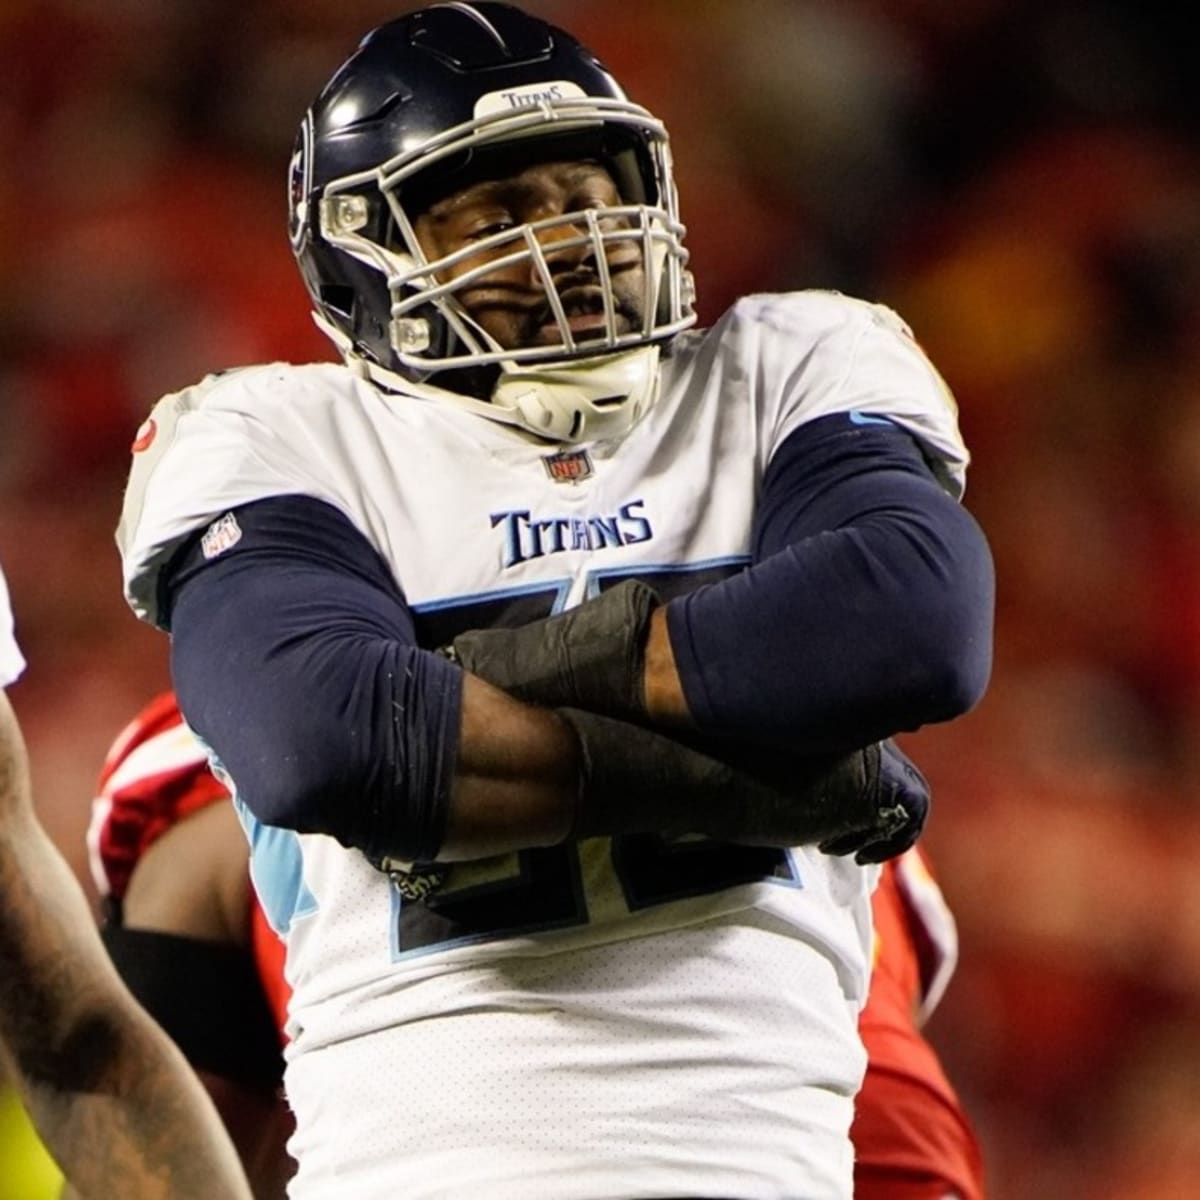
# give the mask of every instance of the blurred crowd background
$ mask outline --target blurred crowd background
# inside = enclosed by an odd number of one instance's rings
[[[704,322],[743,292],[827,286],[891,304],[907,319],[956,394],[974,461],[966,500],[991,537],[1000,577],[996,664],[988,698],[965,720],[904,739],[936,787],[928,845],[960,925],[960,971],[930,1029],[986,1145],[994,1200],[1170,1200],[1195,1195],[1200,1168],[1200,98],[1188,6],[1144,0],[531,0],[525,7],[575,30],[671,131]],[[84,836],[96,772],[111,735],[167,679],[165,639],[138,624],[123,604],[113,535],[133,433],[154,399],[222,366],[331,357],[312,323],[285,236],[285,174],[294,130],[307,101],[367,28],[417,5],[373,0],[0,0],[0,548],[30,669],[12,695],[28,729],[42,818],[88,888]]]

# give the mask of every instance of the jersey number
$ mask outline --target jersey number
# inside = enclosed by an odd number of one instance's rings
[[[448,947],[582,925],[590,920],[579,846],[565,845],[524,851],[501,859],[456,869],[447,887],[421,902],[402,902],[397,890],[393,950],[396,957],[428,953]],[[667,841],[653,833],[613,838],[607,849],[625,908],[633,912],[758,881],[801,886],[792,856],[783,850],[690,839]],[[521,591],[495,593],[429,607],[414,614],[420,644],[431,647],[445,644],[457,633],[472,628],[521,624],[559,610],[567,593],[568,580]],[[299,840],[293,832],[264,828],[244,808],[239,812],[251,838],[254,882],[272,926],[282,937],[295,918],[315,910],[316,900],[304,885]],[[637,574],[667,598],[734,574],[745,560],[725,560],[686,567],[649,568]],[[592,596],[628,577],[628,573],[597,573],[588,580]]]
[[[452,871],[448,888],[421,902],[397,902],[394,952],[399,956],[424,954],[454,946],[586,924],[589,914],[579,848],[568,845],[522,851],[494,864],[495,875],[477,869],[459,869],[461,884]],[[673,901],[709,894],[743,884],[767,880],[797,887],[800,878],[787,851],[693,839],[667,841],[653,833],[613,838],[610,845],[611,864],[626,910],[633,912]],[[558,610],[567,591],[566,582],[516,594],[494,593],[416,613],[421,644],[441,645],[465,629],[523,623]],[[637,575],[667,598],[734,574],[744,560],[724,560],[685,568],[648,568]],[[589,595],[594,595],[629,577],[628,572],[598,573],[589,578]]]
[[[500,877],[454,884],[422,902],[406,902],[399,899],[393,950],[396,957],[424,954],[452,947],[584,925],[590,917],[582,876],[580,847],[558,846],[520,852],[505,859]],[[660,904],[710,894],[743,884],[766,881],[794,887],[801,883],[790,853],[776,848],[743,846],[705,840],[666,841],[653,833],[612,838],[608,851],[626,910],[635,912]]]

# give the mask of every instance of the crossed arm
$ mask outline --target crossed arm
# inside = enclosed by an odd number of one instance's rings
[[[641,723],[584,703],[532,694],[524,702],[418,646],[411,613],[387,566],[340,512],[305,496],[277,497],[239,509],[242,537],[232,550],[209,562],[194,541],[165,574],[176,688],[189,723],[216,751],[259,820],[304,832],[326,832],[376,858],[454,861],[596,834],[653,829],[796,845],[839,833],[837,800],[856,800],[879,764],[844,758],[840,790],[806,780],[802,807],[785,805],[778,788],[729,774],[728,764],[688,754],[689,725],[705,738],[790,753],[795,766],[857,751],[893,733],[960,713],[978,698],[990,664],[991,565],[981,533],[936,483],[911,440],[897,430],[849,431],[836,426],[823,439],[809,430],[767,473],[751,568],[739,576],[667,604],[633,632],[639,652]]]
[[[79,1196],[87,1200],[118,1196],[143,1200],[251,1200],[245,1178],[215,1112],[183,1057],[125,990],[102,947],[88,905],[70,869],[38,823],[32,807],[24,742],[8,698],[0,691],[0,1049],[40,1135]]]

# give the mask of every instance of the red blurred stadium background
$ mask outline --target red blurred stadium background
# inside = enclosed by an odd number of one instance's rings
[[[525,7],[573,29],[670,128],[704,321],[742,292],[826,286],[893,304],[908,320],[955,392],[974,462],[966,501],[990,534],[1000,574],[996,669],[988,698],[964,721],[904,739],[936,787],[928,845],[960,924],[963,959],[931,1031],[985,1141],[994,1200],[1171,1200],[1193,1194],[1200,1169],[1200,429],[1200,110],[1183,6],[1068,0],[610,0],[576,3],[531,0]],[[294,127],[313,92],[368,27],[417,5],[360,0],[4,0],[0,31],[0,546],[31,671],[12,693],[30,735],[40,815],[88,888],[83,840],[94,777],[111,735],[167,678],[164,643],[123,607],[113,535],[132,435],[153,400],[213,369],[261,360],[330,357],[311,322],[284,232],[284,180]]]

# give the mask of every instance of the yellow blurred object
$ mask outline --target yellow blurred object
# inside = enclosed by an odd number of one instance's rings
[[[18,1097],[11,1088],[0,1086],[0,1200],[58,1200],[63,1182],[61,1173],[41,1143]]]

